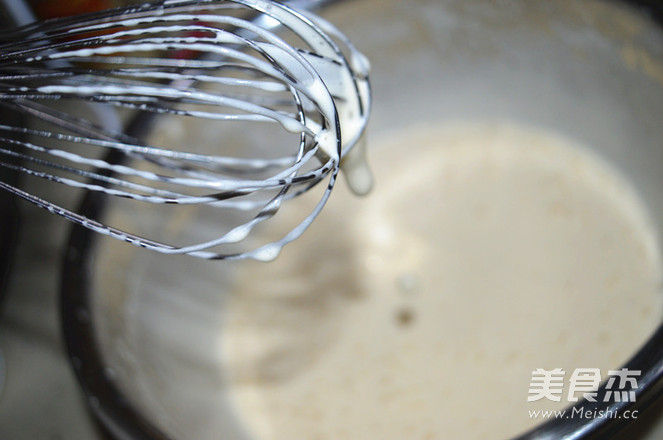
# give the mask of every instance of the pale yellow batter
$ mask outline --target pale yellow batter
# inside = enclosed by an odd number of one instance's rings
[[[256,440],[320,439],[498,439],[512,436],[542,420],[529,417],[529,410],[565,407],[567,400],[527,402],[532,369],[564,368],[570,376],[576,367],[601,368],[604,373],[619,366],[643,342],[661,318],[661,261],[655,231],[639,200],[617,173],[570,141],[547,132],[502,123],[459,123],[436,127],[422,127],[369,140],[376,187],[368,197],[357,200],[340,183],[325,211],[306,234],[272,263],[242,263],[228,312],[224,343],[231,394],[239,418]]]

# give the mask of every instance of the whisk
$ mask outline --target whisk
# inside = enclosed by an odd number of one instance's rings
[[[48,182],[93,191],[135,202],[172,206],[200,204],[217,208],[222,218],[240,218],[214,237],[190,244],[176,245],[116,228],[0,180],[0,187],[26,200],[96,232],[165,254],[186,254],[207,259],[235,259],[250,258],[267,261],[276,257],[283,246],[299,237],[321,211],[334,187],[341,164],[348,170],[352,185],[360,192],[368,189],[361,142],[371,104],[367,61],[333,25],[310,13],[270,0],[166,0],[148,4],[32,24],[0,33],[0,105],[7,111],[18,112],[40,122],[38,127],[0,124],[0,165]],[[135,127],[148,127],[152,116],[177,120],[205,120],[205,130],[215,130],[218,151],[200,152],[186,144],[167,147],[146,142]],[[327,181],[316,205],[292,226],[289,232],[272,242],[253,244],[248,239],[256,226],[275,217],[284,203]],[[278,133],[257,137],[256,145],[237,145],[225,136],[228,124],[237,125],[249,140],[254,131],[277,129]],[[131,120],[133,129],[121,130],[120,119]]]

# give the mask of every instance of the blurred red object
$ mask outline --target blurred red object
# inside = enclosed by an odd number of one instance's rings
[[[44,20],[54,18],[65,17],[104,10],[120,6],[125,6],[131,4],[141,3],[141,0],[71,0],[65,1],[43,0],[25,0],[28,2],[38,19]],[[176,59],[192,59],[198,56],[198,52],[187,49],[182,49],[174,52],[171,56]],[[186,34],[189,37],[212,37],[215,35],[204,31],[193,31]],[[111,31],[99,31],[88,34],[91,36],[104,34]],[[207,23],[201,22],[196,22],[192,24],[199,24],[204,26]]]
[[[65,1],[43,0],[28,0],[28,2],[39,19],[45,19],[69,16],[98,11],[110,8],[114,6],[119,6],[121,2],[114,0],[69,0]]]

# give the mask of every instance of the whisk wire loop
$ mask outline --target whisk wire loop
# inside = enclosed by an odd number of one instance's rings
[[[367,62],[348,40],[330,24],[316,16],[270,0],[165,0],[155,3],[42,22],[0,33],[0,106],[38,121],[38,127],[0,125],[0,165],[42,180],[137,202],[173,206],[202,205],[217,209],[223,219],[229,211],[248,213],[246,218],[225,228],[219,235],[191,244],[173,244],[125,231],[84,216],[67,207],[0,181],[0,187],[49,211],[102,234],[165,254],[186,254],[208,259],[274,259],[284,245],[298,238],[322,210],[336,182],[342,159],[350,153],[364,131],[370,106]],[[94,114],[119,114],[126,118],[147,117],[170,118],[180,123],[190,120],[205,121],[210,130],[219,130],[217,151],[199,151],[188,144],[163,145],[108,126]],[[277,216],[284,202],[311,190],[326,179],[327,183],[314,207],[279,240],[255,245],[248,240],[255,227]],[[229,136],[225,144],[226,124],[278,127],[281,133],[236,147]],[[119,163],[106,158],[109,151],[124,155]]]

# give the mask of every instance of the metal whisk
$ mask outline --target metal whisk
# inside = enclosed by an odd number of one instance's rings
[[[7,111],[18,112],[40,122],[38,127],[0,124],[0,164],[34,178],[143,203],[172,206],[202,204],[219,209],[220,216],[240,219],[211,239],[184,245],[168,244],[113,227],[1,181],[0,187],[49,211],[102,234],[163,253],[191,255],[208,259],[274,259],[284,245],[299,237],[321,211],[334,186],[343,159],[362,152],[354,148],[364,132],[370,104],[367,61],[332,24],[315,16],[271,0],[165,0],[155,3],[33,24],[0,33],[0,105]],[[136,127],[147,128],[153,116],[175,120],[202,119],[218,140],[213,151],[201,152],[187,144],[166,147],[146,142]],[[323,181],[328,181],[315,206],[282,237],[272,243],[249,244],[246,240],[256,226],[276,216],[284,202],[313,188]],[[267,132],[247,147],[226,137],[228,124],[234,124],[252,140],[251,133]],[[123,131],[113,118],[132,121],[133,129]]]

